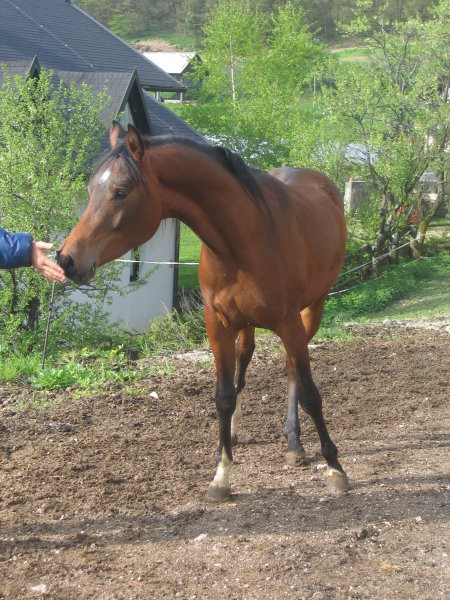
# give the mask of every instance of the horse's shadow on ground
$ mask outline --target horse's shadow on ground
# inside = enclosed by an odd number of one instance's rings
[[[232,494],[231,502],[219,505],[209,504],[200,497],[197,505],[192,504],[167,512],[162,508],[161,512],[110,517],[99,519],[79,520],[75,522],[30,523],[19,526],[0,528],[0,553],[13,550],[27,551],[88,546],[102,547],[126,543],[139,544],[174,541],[195,542],[199,539],[210,538],[224,539],[234,535],[263,535],[276,532],[290,534],[297,532],[328,532],[342,528],[349,530],[365,527],[370,523],[387,522],[393,525],[397,522],[409,520],[413,523],[419,514],[421,523],[433,523],[446,522],[450,517],[450,504],[443,498],[441,489],[445,482],[445,476],[426,476],[408,477],[407,484],[401,478],[354,482],[352,491],[347,495],[327,495],[326,491],[316,496],[301,496],[301,481],[298,486],[262,488],[249,492]],[[365,486],[374,484],[380,486],[370,492],[359,490]],[[405,490],[406,485],[415,487]]]

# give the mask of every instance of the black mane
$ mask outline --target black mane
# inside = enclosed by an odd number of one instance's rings
[[[194,141],[180,136],[163,135],[159,136],[141,136],[146,147],[155,147],[167,144],[173,143],[193,149],[200,152],[213,159],[230,172],[239,181],[242,186],[248,193],[252,199],[267,210],[267,203],[263,192],[255,177],[259,171],[248,166],[239,155],[224,147]],[[99,161],[94,168],[92,178],[101,168],[110,166],[113,161],[119,156],[124,160],[127,171],[137,185],[142,183],[145,179],[129,151],[125,143],[121,143],[111,150],[103,157]]]
[[[258,170],[248,166],[238,154],[224,147],[212,145],[207,142],[197,142],[183,136],[161,135],[159,136],[145,136],[144,141],[147,146],[158,146],[171,143],[179,144],[198,151],[213,159],[230,172],[231,172],[253,199],[259,204],[267,208],[266,200],[263,192],[254,175]]]

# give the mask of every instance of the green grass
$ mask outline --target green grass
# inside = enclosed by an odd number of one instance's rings
[[[42,360],[42,355],[35,353],[26,356],[16,355],[13,354],[6,358],[0,358],[0,382],[11,382],[26,377],[30,376],[37,372],[40,368]]]
[[[107,351],[92,350],[85,348],[79,352],[74,351],[62,355],[54,365],[36,369],[34,373],[29,376],[29,381],[34,388],[44,390],[74,387],[80,390],[91,391],[97,391],[106,384],[127,383],[138,380],[147,374],[147,370],[138,368],[135,364],[128,361],[125,352],[120,348]]]
[[[348,322],[366,322],[372,320],[381,320],[385,318],[396,319],[432,317],[448,314],[450,319],[450,255],[446,252],[439,255],[412,262],[408,262],[386,269],[379,279],[355,285],[350,291],[330,297],[326,303],[322,325],[316,337],[329,338],[341,337],[343,330],[343,325]]]
[[[180,250],[179,254],[180,262],[198,262],[200,255],[201,241],[187,226],[182,223],[180,230]],[[199,285],[198,278],[198,266],[190,265],[180,265],[178,283],[179,288],[189,290],[194,289],[198,289]]]
[[[450,273],[441,277],[438,286],[435,279],[428,281],[423,281],[405,297],[395,302],[393,306],[374,313],[373,320],[381,320],[387,317],[398,320],[402,319],[432,317],[448,315],[450,325]]]
[[[332,50],[332,53],[336,55],[342,62],[367,62],[370,60],[371,52],[371,48],[359,47],[352,47],[350,48],[340,48]]]

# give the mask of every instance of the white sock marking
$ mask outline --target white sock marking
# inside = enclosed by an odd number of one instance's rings
[[[232,462],[228,458],[228,457],[224,448],[222,451],[222,456],[221,460],[218,464],[216,474],[211,484],[211,486],[228,489],[230,486],[229,478]]]

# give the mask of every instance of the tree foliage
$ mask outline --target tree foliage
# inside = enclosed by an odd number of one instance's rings
[[[422,211],[420,178],[425,171],[434,171],[438,176],[441,200],[444,195],[444,181],[448,180],[449,162],[449,57],[447,33],[449,29],[449,0],[441,0],[433,14],[434,18],[425,22],[415,18],[403,22],[391,21],[375,13],[373,0],[359,0],[352,20],[345,28],[348,35],[359,36],[370,50],[370,59],[359,63],[347,63],[337,60],[314,36],[305,20],[304,12],[294,2],[287,2],[268,18],[261,12],[252,11],[251,6],[236,0],[221,0],[210,13],[202,56],[203,88],[197,105],[184,107],[181,114],[196,127],[214,139],[223,141],[258,166],[269,167],[285,163],[295,166],[311,166],[326,172],[342,188],[350,177],[366,180],[373,190],[372,215],[367,219],[374,255],[380,255],[389,247],[399,245],[404,235],[412,228],[406,217],[415,205],[419,207],[420,224],[412,229],[413,238],[419,233],[419,247],[433,211],[426,214]],[[235,25],[235,11],[241,11]]]
[[[301,99],[307,89],[312,89],[314,78],[321,64],[327,60],[327,54],[321,43],[316,40],[306,24],[303,11],[289,1],[269,17],[261,12],[253,10],[251,4],[235,0],[220,0],[212,10],[205,30],[206,36],[201,54],[202,64],[197,71],[197,77],[203,82],[198,104],[181,107],[180,114],[196,127],[214,139],[219,140],[244,155],[246,159],[260,166],[270,167],[276,157],[289,158],[285,142],[286,133],[304,109]]]
[[[105,2],[101,0],[76,0],[77,5],[119,35],[130,37],[138,37],[144,35],[160,35],[164,33],[177,33],[191,36],[200,41],[204,36],[202,28],[208,20],[208,11],[217,7],[218,2],[214,0],[117,0],[113,2]],[[352,19],[352,10],[357,4],[357,0],[296,0],[295,5],[304,11],[306,21],[319,35],[322,40],[329,42],[336,39],[338,23],[347,22]],[[430,5],[436,4],[436,0],[380,0],[376,0],[368,10],[369,15],[378,15],[386,19],[404,21],[417,15],[424,19],[428,17],[428,9]],[[286,0],[251,0],[251,8],[268,17],[286,4]]]
[[[87,84],[78,89],[74,84],[55,83],[51,72],[42,69],[39,77],[25,80],[18,76],[11,78],[5,70],[5,83],[0,92],[0,171],[1,225],[11,231],[23,231],[32,235],[34,239],[57,242],[58,236],[64,236],[76,222],[83,204],[87,173],[93,160],[99,153],[99,139],[106,129],[99,116],[109,98],[103,93],[97,98]],[[0,282],[0,354],[19,348],[24,351],[35,345],[42,335],[50,296],[50,284],[31,268],[2,271]],[[102,310],[99,305],[87,305],[75,317],[74,306],[63,293],[65,288],[60,288],[55,309],[55,327],[66,336],[75,336],[80,323],[84,321],[85,329],[95,330],[94,322],[101,322]]]
[[[444,183],[449,173],[449,128],[450,124],[448,42],[450,0],[442,0],[434,11],[437,18],[424,22],[413,18],[403,23],[385,21],[378,17],[368,19],[366,9],[374,3],[370,0],[363,0],[358,4],[363,12],[359,13],[347,29],[350,34],[366,35],[365,44],[373,50],[371,62],[350,69],[345,65],[340,65],[336,75],[336,88],[323,93],[325,122],[331,123],[346,136],[347,143],[356,142],[363,148],[363,158],[352,169],[353,174],[366,179],[372,186],[380,217],[374,251],[379,255],[387,243],[397,240],[411,228],[405,217],[415,206],[419,212],[419,224],[412,232],[414,238],[419,232],[419,248],[433,214],[444,198]],[[439,182],[439,197],[432,210],[425,214],[421,200],[423,189],[419,179],[427,169],[435,172]]]

